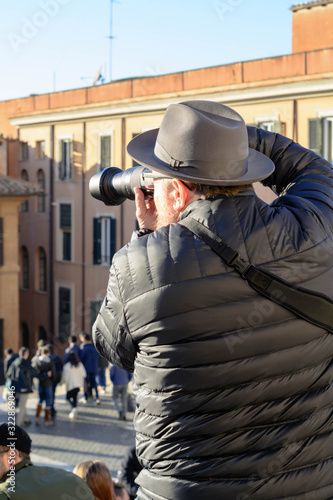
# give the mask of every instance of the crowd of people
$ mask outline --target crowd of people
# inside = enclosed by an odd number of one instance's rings
[[[0,498],[22,498],[28,484],[32,496],[24,496],[27,500],[38,497],[43,498],[44,486],[49,498],[61,498],[61,492],[69,494],[80,490],[85,499],[113,500],[118,499],[129,500],[135,496],[134,491],[136,487],[134,481],[139,465],[132,447],[125,455],[116,477],[114,481],[105,463],[99,460],[82,462],[76,465],[73,473],[58,468],[34,466],[30,460],[31,440],[25,429],[32,424],[27,411],[27,400],[34,391],[39,395],[35,416],[35,425],[39,426],[44,413],[44,426],[52,426],[56,418],[56,393],[58,384],[65,385],[66,399],[70,406],[69,419],[77,418],[78,397],[81,390],[83,395],[79,402],[84,405],[91,401],[99,406],[101,402],[98,394],[105,394],[107,383],[106,373],[109,369],[109,376],[113,386],[112,398],[120,420],[125,420],[128,407],[128,385],[132,375],[123,370],[113,366],[98,354],[89,334],[82,333],[78,342],[77,336],[71,336],[63,358],[54,352],[53,345],[47,344],[42,340],[38,341],[35,352],[31,358],[28,347],[21,347],[17,354],[10,348],[6,349],[4,358],[0,364],[0,392],[1,402],[6,402],[6,397],[14,387],[16,413],[15,422],[15,451],[13,456],[9,457],[10,450],[8,424],[1,424],[0,429]],[[16,496],[11,495],[10,468],[9,464],[14,464],[17,481]],[[43,485],[39,485],[38,478],[43,476]]]
[[[44,425],[49,426],[53,425],[56,415],[55,400],[57,386],[64,384],[66,389],[66,397],[71,409],[69,419],[75,419],[78,414],[78,396],[82,389],[83,395],[79,402],[86,405],[90,400],[99,406],[101,402],[99,394],[105,394],[106,386],[106,373],[108,369],[113,388],[113,400],[120,420],[126,420],[128,406],[132,399],[128,391],[128,386],[132,374],[109,364],[107,360],[98,354],[89,334],[83,332],[80,336],[80,344],[76,336],[71,336],[63,358],[54,352],[53,344],[46,344],[43,339],[38,341],[36,351],[30,360],[30,353],[28,347],[21,347],[17,354],[10,348],[6,349],[5,357],[0,366],[0,398],[5,401],[3,396],[6,387],[14,387],[17,411],[17,424],[23,427],[30,425],[31,421],[26,410],[28,398],[35,388],[38,393],[39,400],[37,405],[35,417],[35,425],[40,426],[41,418],[44,412]]]
[[[3,423],[0,427],[0,499],[33,500],[37,498],[52,500],[58,500],[62,498],[68,498],[90,500],[130,500],[135,497],[135,487],[134,480],[137,474],[137,466],[132,453],[125,456],[117,478],[114,481],[105,463],[100,460],[88,460],[77,464],[72,472],[59,467],[42,466],[34,465],[30,457],[32,441],[28,433],[21,427],[15,424]],[[125,484],[119,482],[119,478],[124,477]]]

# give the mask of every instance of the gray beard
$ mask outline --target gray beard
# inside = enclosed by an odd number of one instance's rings
[[[179,221],[179,213],[175,212],[171,209],[167,207],[164,208],[166,209],[159,211],[156,215],[156,229],[158,229],[162,227],[167,226],[171,224]]]

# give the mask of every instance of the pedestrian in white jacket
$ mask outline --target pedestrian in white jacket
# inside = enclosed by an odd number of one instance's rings
[[[75,418],[77,415],[77,397],[81,387],[84,387],[84,383],[86,376],[86,371],[77,354],[73,350],[70,354],[67,361],[64,366],[62,374],[62,383],[66,383],[66,389],[67,393],[66,398],[71,405],[72,409],[69,414],[69,418]]]

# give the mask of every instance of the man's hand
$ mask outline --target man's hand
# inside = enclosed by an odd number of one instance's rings
[[[156,209],[154,199],[150,198],[146,200],[143,192],[140,188],[136,187],[134,189],[135,194],[136,212],[136,217],[138,221],[140,229],[144,228],[149,229],[153,231],[156,229]]]

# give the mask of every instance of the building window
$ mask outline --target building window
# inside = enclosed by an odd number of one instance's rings
[[[111,167],[111,153],[112,139],[111,135],[103,135],[101,136],[100,137],[100,170]]]
[[[47,341],[47,333],[44,327],[43,326],[39,326],[38,331],[38,340],[43,340]]]
[[[43,190],[43,194],[38,195],[38,212],[43,213],[41,212],[45,212],[45,175],[43,171],[44,170],[38,170],[37,175],[37,180],[39,187]]]
[[[323,155],[325,159],[332,163],[333,159],[333,117],[328,117],[323,119]]]
[[[46,253],[44,249],[40,247],[39,252],[39,291],[41,291],[45,292],[47,289],[47,266]]]
[[[24,245],[22,248],[22,288],[25,289],[29,289],[29,256],[27,248]]]
[[[26,142],[21,142],[21,161],[27,161],[29,158],[29,150],[28,143]]]
[[[287,123],[276,120],[269,120],[265,121],[257,122],[256,126],[259,128],[272,132],[278,133],[284,135],[286,135],[286,124]]]
[[[324,155],[323,154],[322,147],[322,139],[323,133],[322,119],[318,118],[312,118],[308,120],[308,147],[313,151],[320,156]]]
[[[25,347],[29,348],[29,330],[27,324],[24,322],[22,325],[22,346]]]
[[[29,202],[30,201],[26,200],[22,202],[21,207],[21,212],[23,212],[25,213],[29,211]],[[21,175],[21,179],[25,181],[29,181],[29,178],[28,173],[26,170],[22,170]]]
[[[1,216],[0,221],[0,266],[3,266],[4,262],[4,246],[3,229],[3,219]]]
[[[101,217],[93,219],[93,260],[94,264],[99,265],[110,265],[113,256],[115,252],[116,242],[116,219],[109,217]]]
[[[59,323],[58,328],[59,334],[59,338],[64,341],[67,341],[71,333],[71,288],[59,287],[59,293],[58,297],[59,303],[59,309],[58,313]]]
[[[36,158],[39,159],[44,159],[45,157],[45,140],[39,140],[41,141],[36,141]]]
[[[272,132],[273,132],[273,121],[265,121],[267,122],[262,122],[258,123],[258,128]]]
[[[60,227],[62,243],[62,261],[71,261],[71,225],[72,227],[71,220],[71,204],[60,204]]]
[[[60,141],[60,151],[59,174],[59,180],[68,180],[72,179],[72,152],[71,154],[72,147],[72,143],[71,139],[64,139]]]

